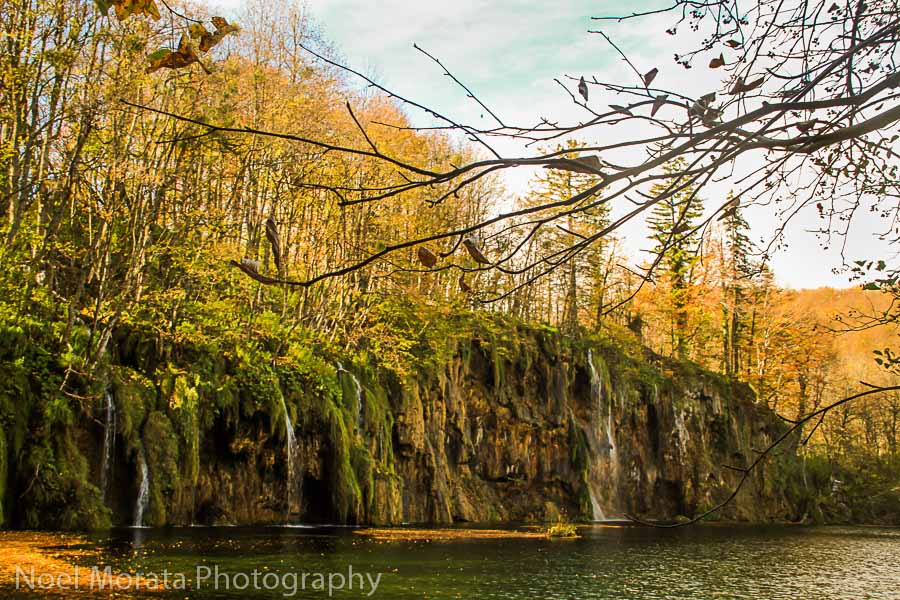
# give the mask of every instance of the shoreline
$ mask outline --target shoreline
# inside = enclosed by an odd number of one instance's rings
[[[0,590],[14,590],[14,593],[25,594],[39,593],[43,596],[102,595],[108,596],[112,593],[119,597],[129,597],[128,593],[93,585],[91,569],[78,564],[92,558],[100,558],[100,550],[84,549],[87,539],[80,534],[36,531],[18,531],[0,530]],[[138,579],[138,583],[133,592],[153,592],[156,588],[152,583]],[[120,574],[113,574],[110,570],[101,572],[102,577],[118,578]],[[91,586],[80,585],[85,581],[91,581]],[[127,578],[131,575],[121,574]]]

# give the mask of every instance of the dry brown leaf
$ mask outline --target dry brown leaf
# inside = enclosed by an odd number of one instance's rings
[[[595,154],[582,157],[553,159],[543,168],[564,170],[583,174],[594,175],[601,175],[602,162]]]
[[[438,263],[438,256],[426,247],[422,246],[417,249],[417,257],[420,263],[427,268],[432,268]]]
[[[199,48],[202,52],[207,52],[221,41],[227,35],[239,31],[240,28],[236,25],[228,23],[226,19],[216,16],[211,19],[213,24],[216,28],[216,31],[211,33],[207,31],[200,39]]]
[[[274,262],[279,273],[282,273],[282,248],[277,226],[275,221],[271,216],[266,219],[265,230],[266,236],[270,243],[273,259]]]
[[[580,94],[587,103],[588,100],[588,87],[586,82],[583,76],[580,79],[578,86],[578,90]]]
[[[760,87],[764,82],[764,78],[762,76],[746,84],[744,78],[738,78],[729,93],[731,95],[737,95],[751,91]]]
[[[466,249],[475,262],[482,264],[491,264],[487,257],[484,254],[478,242],[474,238],[468,237],[463,240],[463,244]]]
[[[183,35],[179,43],[177,51],[172,51],[168,49],[161,49],[148,56],[148,66],[145,72],[152,73],[162,68],[177,69],[189,66],[194,63],[198,63],[208,75],[211,72],[200,61],[197,53],[188,35]]]

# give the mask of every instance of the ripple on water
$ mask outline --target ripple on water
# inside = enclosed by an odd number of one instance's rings
[[[256,569],[278,572],[341,572],[351,564],[356,572],[384,573],[376,597],[395,599],[447,598],[628,600],[764,599],[889,600],[900,599],[900,530],[865,528],[769,528],[716,526],[667,531],[638,528],[584,528],[582,540],[442,538],[385,540],[366,538],[345,529],[302,528],[142,530],[139,542],[127,531],[92,539],[105,563],[124,570],[192,572],[198,563],[217,566],[228,572],[247,572]],[[283,598],[284,590],[247,592],[191,590],[188,598]],[[322,598],[322,592],[299,592],[296,598]],[[360,597],[358,592],[336,593],[334,597]],[[186,598],[185,592],[170,598]]]

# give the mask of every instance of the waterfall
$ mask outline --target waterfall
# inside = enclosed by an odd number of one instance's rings
[[[587,362],[590,375],[591,393],[591,397],[593,401],[593,407],[595,418],[593,423],[599,423],[600,420],[602,395],[602,384],[600,378],[593,361],[592,350],[588,348],[587,355]]]
[[[297,463],[297,452],[298,448],[294,429],[284,397],[280,394],[280,398],[283,410],[286,433],[286,444],[285,448],[287,471],[287,506],[286,517],[289,521],[294,505],[294,498],[297,487],[297,477],[299,469]]]
[[[607,520],[605,515],[599,502],[596,496],[593,485],[589,485],[590,500],[592,508],[592,521],[597,522],[603,521]]]
[[[677,436],[676,441],[676,446],[683,455],[686,451],[687,443],[689,439],[689,434],[685,422],[685,413],[681,410],[675,409],[674,413],[675,431]]]
[[[350,371],[344,368],[339,361],[337,364],[337,373],[346,373],[350,377],[355,389],[357,414],[357,426],[360,431],[362,431],[364,427],[364,407],[363,389],[357,377]]]
[[[592,412],[590,432],[593,438],[593,446],[595,452],[590,469],[588,485],[592,510],[592,520],[597,521],[607,520],[610,507],[617,507],[620,502],[618,480],[619,470],[613,418],[613,394],[607,391],[608,401],[604,406],[604,391],[601,378],[594,364],[592,352],[589,348],[586,356],[590,378],[590,388]]]
[[[116,417],[115,398],[111,388],[107,388],[105,395],[105,410],[104,441],[102,459],[100,486],[103,500],[105,501],[107,493],[114,455],[116,431]]]
[[[143,515],[149,503],[149,471],[144,452],[142,449],[138,458],[141,480],[139,491],[136,501],[134,511],[134,527],[139,528],[143,527]]]
[[[354,384],[356,392],[357,414],[357,425],[360,431],[362,431],[364,426],[364,414],[363,391],[360,383],[356,376],[351,373],[349,374]]]
[[[612,416],[612,411],[611,400],[607,418],[606,430],[605,432],[606,436],[609,446],[609,452],[611,457],[614,457],[616,452],[615,439],[612,431],[613,427]]]

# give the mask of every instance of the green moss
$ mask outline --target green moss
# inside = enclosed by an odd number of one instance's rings
[[[499,512],[495,506],[492,505],[488,507],[487,512],[486,518],[488,523],[498,523],[502,521],[502,517]]]
[[[155,411],[148,415],[143,432],[143,445],[150,475],[150,494],[149,511],[146,518],[146,524],[158,526],[167,524],[167,508],[173,504],[172,500],[180,485],[179,466],[180,457],[178,437],[168,417],[163,412]]]
[[[174,376],[171,395],[169,401],[169,415],[179,438],[179,445],[183,450],[184,458],[181,462],[181,479],[196,487],[199,478],[200,462],[199,392],[188,380],[188,376],[181,374]],[[196,385],[198,378],[195,374],[192,381]]]
[[[563,517],[563,515],[556,504],[551,501],[546,501],[544,504],[542,519],[546,523],[555,523],[561,521]]]
[[[133,370],[126,368],[118,368],[114,374],[114,393],[116,401],[118,420],[118,432],[127,444],[127,448],[130,452],[139,447],[140,443],[140,431],[148,412],[155,405],[156,391],[150,381]]]
[[[376,461],[375,468],[379,473],[392,476],[395,472],[392,434],[395,421],[391,410],[387,392],[383,387],[373,384],[372,387],[365,386],[366,396],[366,433],[371,436],[372,454]]]
[[[109,526],[109,512],[103,505],[100,490],[89,481],[88,463],[68,433],[63,432],[58,435],[36,439],[23,452],[23,463],[19,465],[22,475],[28,478],[29,483],[21,495],[21,504],[24,508],[21,526],[32,529],[54,529],[77,530],[105,528]]]
[[[5,511],[7,484],[8,468],[7,463],[8,451],[5,431],[0,421],[0,528],[4,527],[6,520]]]
[[[351,516],[358,517],[361,513],[362,494],[352,462],[353,453],[352,438],[347,428],[342,411],[338,410],[332,410],[330,416],[331,467],[332,477],[333,505],[340,520],[345,523]]]

